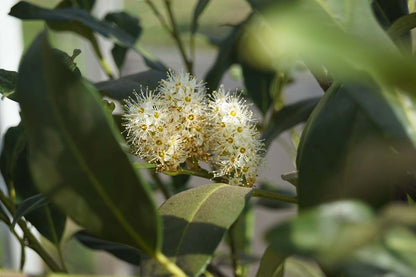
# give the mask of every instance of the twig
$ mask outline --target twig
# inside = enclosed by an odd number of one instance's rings
[[[161,179],[157,172],[156,172],[153,170],[151,170],[151,173],[152,177],[158,186],[159,188],[162,192],[165,198],[165,199],[169,199],[172,195],[168,189],[165,184]]]
[[[164,3],[167,10],[172,28],[171,34],[175,41],[178,47],[181,54],[182,58],[189,73],[193,74],[193,61],[189,59],[188,58],[181,38],[180,37],[179,31],[177,25],[172,9],[171,4],[171,0],[164,0]]]
[[[276,193],[258,189],[254,189],[253,192],[252,196],[255,197],[267,198],[268,199],[276,200],[289,203],[293,203],[297,204],[298,203],[298,199],[295,197],[288,196]]]

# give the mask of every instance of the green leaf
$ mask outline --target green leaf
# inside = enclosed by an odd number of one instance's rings
[[[13,188],[16,196],[16,203],[18,204],[25,199],[27,199],[39,194],[39,190],[35,186],[32,175],[29,168],[28,159],[28,148],[22,121],[18,126],[9,128],[6,133],[0,160],[0,167],[4,180],[9,191]],[[63,234],[65,228],[66,216],[51,204],[49,204],[25,214],[26,220],[30,222],[42,235],[55,244],[59,243]]]
[[[263,115],[268,111],[271,105],[273,105],[273,100],[275,96],[274,93],[275,92],[278,80],[278,74],[274,71],[260,70],[252,67],[246,64],[242,64],[242,69],[244,78],[244,82],[246,90],[249,98],[253,100],[254,104],[259,108]]]
[[[296,125],[306,121],[309,117],[313,110],[321,99],[320,97],[316,97],[298,101],[293,104],[287,105],[274,114],[272,121],[273,123],[272,125],[262,136],[265,141],[266,147],[269,147],[273,141],[275,139],[281,134],[285,131],[296,126]]]
[[[12,100],[15,100],[15,89],[18,73],[13,71],[9,71],[2,69],[0,69],[0,93],[3,95],[2,98],[6,97]]]
[[[47,205],[48,201],[43,194],[37,194],[35,195],[30,197],[22,201],[18,206],[13,217],[12,225],[12,229],[14,227],[18,220],[25,216],[34,210],[38,209]]]
[[[282,223],[267,233],[267,239],[270,243],[270,247],[279,255],[287,256],[296,255],[315,258],[319,261],[327,265],[333,264],[343,259],[354,251],[367,243],[371,242],[378,230],[374,223],[374,213],[365,205],[361,203],[352,201],[334,202],[335,203],[321,205],[313,210],[307,211],[295,218],[287,222]]]
[[[211,1],[209,0],[198,0],[197,4],[194,10],[193,16],[191,24],[191,33],[194,34],[195,34],[198,28],[198,19],[199,17],[205,9],[208,4]]]
[[[160,213],[163,217],[164,227],[164,234],[163,253],[174,261],[187,274],[191,276],[199,276],[203,271],[211,259],[214,252],[226,231],[241,213],[252,190],[248,188],[226,185],[228,184],[210,184],[188,190],[175,195],[166,201],[159,209]],[[168,275],[165,271],[152,261],[148,261],[143,267],[143,276],[153,276]]]
[[[259,268],[257,272],[256,277],[283,277],[285,272],[284,265],[286,257],[278,254],[270,247],[268,247],[265,251],[262,257]]]
[[[364,200],[376,207],[394,199],[396,190],[413,179],[407,171],[413,168],[414,158],[414,149],[406,133],[405,126],[400,122],[386,100],[375,86],[350,85],[333,86],[325,95],[312,114],[304,130],[298,150],[297,165],[299,173],[298,188],[299,205],[303,208],[338,199],[355,198]]]
[[[67,7],[81,8],[89,12],[93,9],[95,2],[95,0],[62,0],[57,6],[56,8],[69,8]]]
[[[142,27],[140,26],[138,18],[135,17],[125,12],[116,12],[112,13],[108,13],[105,17],[104,20],[108,22],[113,24],[130,35],[135,38],[135,42],[138,39],[142,32]],[[115,44],[112,50],[112,54],[115,62],[119,70],[120,70],[124,62],[127,51],[126,47]]]
[[[114,80],[105,81],[94,84],[97,89],[105,95],[111,98],[118,100],[122,100],[126,99],[132,95],[133,90],[139,91],[143,88],[147,87],[152,90],[156,89],[160,80],[166,78],[166,73],[161,71],[153,70],[149,70],[142,72],[138,73],[122,77],[122,78]]]
[[[110,117],[105,111],[97,91],[86,81],[66,68],[60,61],[55,58],[45,35],[41,34],[34,42],[24,56],[19,69],[20,77],[17,84],[18,98],[26,128],[30,150],[29,163],[36,184],[42,192],[80,225],[98,237],[140,248],[150,255],[154,255],[158,250],[160,242],[160,221],[149,189],[134,169],[128,157],[120,147],[121,137]]]
[[[308,261],[300,258],[292,257],[290,257],[285,260],[285,272],[288,276],[305,277],[325,277],[325,276],[316,264],[315,265],[312,261]]]
[[[416,27],[416,13],[412,13],[401,17],[397,20],[390,26],[388,30],[388,34],[393,38],[391,39],[396,39],[405,34],[411,30]]]
[[[239,38],[241,34],[241,24],[232,28],[229,34],[220,42],[219,47],[218,53],[216,59],[214,63],[207,73],[205,77],[206,85],[211,92],[217,89],[221,81],[224,74],[228,69],[231,65],[237,61],[236,51],[236,45]]]
[[[94,250],[100,250],[105,251],[126,262],[134,265],[139,266],[141,258],[139,250],[128,246],[113,242],[100,239],[97,238],[84,231],[78,231],[74,236],[77,240],[87,247]]]
[[[387,28],[395,22],[396,20],[404,15],[408,14],[408,5],[407,0],[398,0],[394,1],[386,0],[372,0],[372,6],[376,16],[379,21],[384,28]]]
[[[90,41],[100,60],[102,57],[99,46],[93,32],[94,31],[107,38],[108,38],[121,45],[133,49],[141,54],[145,60],[146,64],[152,68],[164,71],[167,70],[165,66],[147,53],[138,48],[137,50],[134,45],[137,38],[131,35],[122,29],[105,21],[100,21],[93,17],[85,10],[77,8],[65,8],[52,10],[39,7],[24,1],[22,1],[13,6],[9,14],[18,18],[25,20],[45,20],[52,29],[63,31],[72,31],[84,37]]]

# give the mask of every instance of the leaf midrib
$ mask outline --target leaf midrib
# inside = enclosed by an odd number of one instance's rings
[[[108,207],[115,217],[124,228],[127,232],[136,242],[143,250],[149,254],[154,253],[146,244],[142,239],[134,230],[134,229],[123,216],[121,212],[117,207],[112,201],[105,191],[101,186],[99,181],[94,175],[87,164],[77,146],[73,141],[71,136],[66,127],[58,108],[59,104],[55,103],[53,95],[47,90],[47,95],[49,99],[50,103],[54,103],[57,105],[52,105],[51,111],[55,116],[57,124],[63,134],[61,134],[64,140],[67,141],[69,147],[72,151],[74,157],[79,163],[81,167],[85,172],[88,178],[95,189],[101,197],[106,206]],[[85,88],[82,82],[79,82],[81,86]],[[93,94],[92,97],[96,100]],[[95,104],[97,104],[95,100]]]
[[[182,243],[185,237],[185,235],[188,229],[196,215],[203,205],[208,198],[214,193],[221,188],[222,188],[226,185],[221,185],[209,192],[207,195],[207,196],[202,199],[202,201],[200,201],[197,207],[197,209],[195,209],[195,212],[193,212],[189,221],[188,220],[186,226],[183,231],[181,237],[176,250],[175,253],[175,257],[178,257],[179,251],[181,248]]]

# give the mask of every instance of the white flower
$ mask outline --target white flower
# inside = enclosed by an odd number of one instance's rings
[[[176,75],[170,70],[167,79],[160,82],[157,92],[153,92],[147,89],[138,93],[134,92],[134,97],[125,101],[125,126],[128,140],[135,154],[148,162],[156,164],[159,170],[176,171],[184,161],[190,158],[194,161],[209,161],[213,168],[216,176],[223,176],[229,179],[230,183],[251,186],[255,183],[257,168],[262,156],[263,144],[259,139],[259,133],[252,118],[252,113],[244,100],[235,94],[227,93],[222,87],[212,95],[211,99],[207,100],[203,83],[188,73],[180,73]]]

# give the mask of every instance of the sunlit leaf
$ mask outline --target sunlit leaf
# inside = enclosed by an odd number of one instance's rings
[[[242,211],[249,196],[252,190],[248,188],[226,185],[228,184],[210,184],[188,190],[175,195],[166,201],[159,209],[160,213],[163,217],[164,229],[164,239],[162,251],[166,256],[171,258],[186,273],[191,276],[199,276],[205,268],[211,259],[214,252],[226,231],[237,218]],[[145,276],[160,276],[169,275],[162,267],[149,260],[142,268],[142,274]]]

